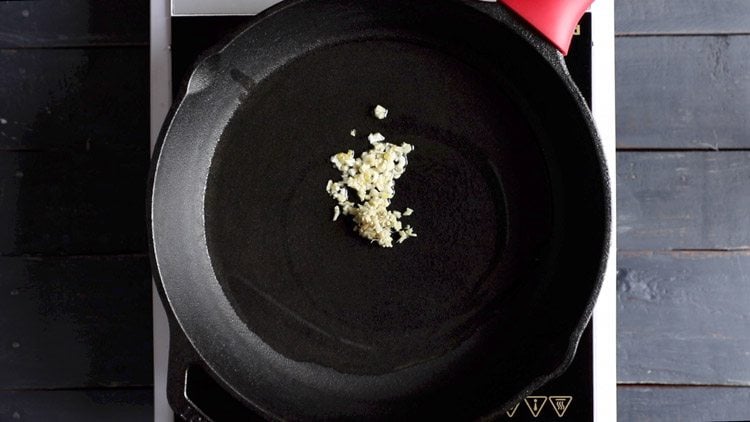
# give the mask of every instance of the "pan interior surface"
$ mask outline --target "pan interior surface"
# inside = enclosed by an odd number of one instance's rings
[[[521,106],[503,86],[501,75],[482,63],[482,59],[427,43],[385,38],[347,41],[313,50],[282,66],[249,90],[221,137],[213,157],[205,195],[205,223],[208,249],[216,276],[229,301],[246,326],[279,354],[296,361],[309,362],[347,374],[379,375],[422,364],[451,351],[479,330],[488,331],[488,339],[501,337],[497,323],[508,297],[527,281],[529,265],[544,266],[553,232],[553,202],[547,162]],[[388,142],[414,144],[406,173],[397,181],[392,210],[414,209],[414,215],[403,218],[419,235],[391,248],[382,248],[358,236],[349,217],[332,222],[334,202],[325,191],[326,181],[340,178],[328,159],[337,152],[353,150],[357,156],[370,147],[366,134],[380,131]],[[373,118],[372,109],[380,103],[391,111],[384,121]]]

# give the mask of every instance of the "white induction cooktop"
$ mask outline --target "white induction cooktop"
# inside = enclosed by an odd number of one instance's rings
[[[151,138],[153,146],[170,105],[172,88],[170,46],[170,19],[179,16],[255,15],[280,0],[151,0]],[[592,110],[603,142],[612,184],[612,199],[616,198],[615,173],[615,98],[614,49],[614,3],[608,0],[596,0],[591,8],[592,18]],[[612,242],[604,284],[594,312],[593,339],[594,406],[594,420],[598,422],[615,421],[617,416],[616,393],[616,299],[615,291],[616,210],[612,206]],[[154,287],[153,298],[154,320],[154,392],[155,422],[174,422],[173,416],[166,400],[166,379],[169,333],[165,312]]]

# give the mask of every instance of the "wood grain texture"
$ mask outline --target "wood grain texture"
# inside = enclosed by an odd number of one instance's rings
[[[617,205],[618,209],[617,222],[618,246],[619,250],[707,249],[750,249],[750,152],[731,151],[727,152],[665,152],[653,153],[619,152],[617,156]]]
[[[623,421],[653,422],[660,421],[680,421],[684,422],[699,421],[745,421],[750,420],[750,388],[738,387],[655,387],[621,386],[618,389],[618,420]]]
[[[45,255],[66,255],[143,253],[146,249],[146,217],[145,204],[148,157],[147,152],[98,153],[49,152],[0,152],[0,214],[0,254],[16,256],[24,254]]]
[[[148,259],[144,256],[117,257],[45,258],[0,258],[0,372],[0,390],[97,387],[150,386],[152,382],[151,282]]]
[[[0,48],[41,47],[98,46],[120,44],[138,44],[147,45],[149,30],[148,0],[95,0],[49,0],[43,1],[23,0],[21,1],[0,1]]]
[[[618,381],[625,383],[671,384],[735,385],[750,386],[750,284],[750,252],[690,253],[627,253],[619,252],[618,256],[617,287]]]
[[[616,0],[615,4],[616,34],[620,35],[643,34],[717,34],[750,33],[750,2],[743,0],[653,0],[648,1],[636,0]]]
[[[616,77],[617,147],[621,149],[632,148],[665,149],[701,149],[750,148],[750,35],[737,36],[634,37],[617,38],[616,43]]]
[[[149,151],[148,103],[148,48],[109,48],[98,49],[0,50],[0,150],[61,149],[84,151],[112,150],[117,151],[128,150]]]
[[[139,389],[75,390],[45,391],[0,391],[0,420],[11,422],[19,421],[28,422],[144,422],[153,421],[153,390],[149,388]]]

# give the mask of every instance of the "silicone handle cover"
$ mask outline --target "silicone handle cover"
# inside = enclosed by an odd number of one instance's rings
[[[552,43],[558,50],[567,55],[574,31],[581,18],[594,0],[498,0],[516,13]]]

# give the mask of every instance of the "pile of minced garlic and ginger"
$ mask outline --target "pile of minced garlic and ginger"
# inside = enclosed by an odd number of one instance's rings
[[[398,243],[417,236],[412,227],[408,225],[402,225],[401,218],[411,215],[413,211],[409,208],[402,212],[388,209],[395,194],[395,181],[404,174],[408,162],[407,155],[415,149],[407,143],[397,145],[385,142],[385,137],[379,133],[372,133],[367,137],[372,147],[361,154],[359,158],[355,158],[353,150],[338,153],[332,156],[330,160],[341,173],[341,180],[336,182],[329,180],[326,187],[327,192],[339,203],[334,208],[334,222],[341,214],[352,216],[356,231],[363,237],[384,247],[393,247],[393,233],[398,234]],[[388,110],[379,105],[372,111],[375,117],[381,120],[387,118]],[[353,202],[349,196],[349,190],[356,192],[358,201]],[[356,131],[352,130],[351,135],[356,137]]]

